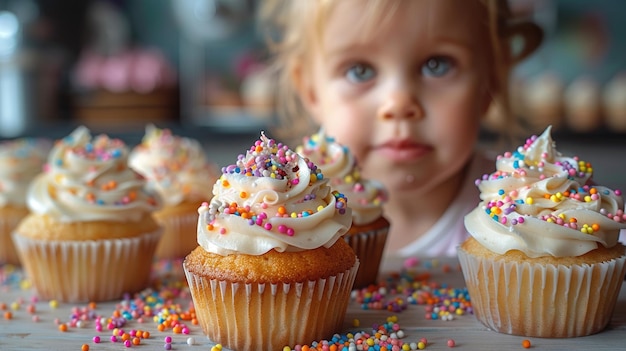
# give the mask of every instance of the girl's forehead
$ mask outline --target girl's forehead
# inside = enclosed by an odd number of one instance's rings
[[[333,7],[324,16],[322,25],[323,31],[323,42],[330,40],[335,43],[348,42],[369,41],[374,37],[383,38],[404,33],[410,33],[426,39],[430,37],[443,37],[466,43],[470,45],[483,42],[488,39],[489,34],[487,24],[489,22],[485,6],[479,0],[401,0],[391,1],[340,0],[335,2]]]

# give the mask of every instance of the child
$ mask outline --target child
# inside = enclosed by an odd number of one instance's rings
[[[463,223],[463,216],[477,205],[479,198],[474,180],[493,170],[494,159],[482,157],[475,149],[482,121],[493,102],[503,111],[508,111],[507,92],[508,76],[512,65],[532,52],[541,42],[541,29],[529,23],[511,24],[508,9],[504,1],[490,0],[323,0],[271,1],[265,2],[260,14],[273,25],[269,42],[279,69],[279,96],[284,116],[292,119],[284,121],[287,129],[295,139],[312,130],[300,126],[323,127],[328,135],[350,148],[358,159],[365,177],[381,180],[389,192],[389,200],[384,210],[392,225],[386,247],[387,254],[406,257],[417,255],[428,256],[456,256],[456,246],[467,236]],[[514,52],[511,41],[515,35],[523,38],[523,47]],[[305,113],[311,117],[314,125],[303,123]]]

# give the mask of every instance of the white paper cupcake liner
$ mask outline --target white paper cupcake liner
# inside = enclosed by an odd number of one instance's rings
[[[6,263],[18,265],[19,263],[19,257],[12,239],[11,233],[17,226],[23,217],[15,216],[0,216],[0,264],[4,264]]]
[[[111,300],[121,298],[124,293],[134,293],[146,287],[149,282],[154,252],[163,231],[158,231],[131,238],[78,241],[44,240],[33,239],[14,233],[13,238],[19,253],[27,277],[32,283],[40,298],[47,300],[53,299],[65,302],[94,302]]]
[[[376,283],[383,254],[389,230],[389,226],[387,226],[368,231],[344,235],[345,241],[350,245],[361,262],[354,284],[354,288],[363,288]]]
[[[282,350],[284,346],[293,346],[297,344],[309,344],[315,340],[328,339],[342,327],[354,280],[359,264],[358,259],[352,268],[338,275],[314,281],[291,283],[235,283],[205,278],[188,271],[187,267],[183,264],[199,323],[209,339],[233,350]]]
[[[164,232],[156,250],[155,256],[160,259],[184,258],[188,254],[198,245],[196,232],[198,219],[198,214],[195,212],[189,214],[164,217],[157,218],[158,222],[163,226]]]
[[[626,255],[612,260],[591,265],[545,265],[526,262],[507,262],[503,260],[484,259],[470,255],[464,249],[458,249],[458,255],[476,318],[490,329],[507,334],[538,337],[573,337],[590,335],[598,332],[605,328],[609,322],[615,306],[626,269]]]

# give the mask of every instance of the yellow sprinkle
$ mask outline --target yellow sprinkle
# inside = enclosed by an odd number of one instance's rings
[[[387,319],[388,322],[396,323],[398,321],[398,317],[395,315],[391,315],[393,316],[389,316]]]
[[[291,219],[292,218],[297,218],[297,213],[293,212],[290,214]]]
[[[276,177],[275,173],[270,173],[270,177],[272,178],[276,178]]]
[[[532,205],[534,203],[533,198],[529,197],[527,197],[525,201],[527,204]]]
[[[20,288],[23,290],[27,290],[31,288],[32,286],[31,282],[28,280],[23,280],[21,281],[20,282]]]
[[[558,213],[558,217],[562,219],[566,219],[566,217],[564,213],[560,213],[559,215]]]
[[[555,195],[551,195],[550,198],[551,201],[555,202],[559,202],[560,199]]]
[[[58,306],[58,301],[56,300],[51,300],[49,303],[49,305],[51,308],[56,309]]]
[[[587,202],[591,202],[592,200],[591,196],[588,195],[584,197],[584,201]]]
[[[355,318],[354,320],[353,318],[353,324],[352,322],[353,327],[359,327],[360,325],[360,320]]]

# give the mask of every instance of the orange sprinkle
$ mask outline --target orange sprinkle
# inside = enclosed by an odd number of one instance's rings
[[[287,211],[285,207],[283,206],[281,206],[279,207],[277,212],[281,215],[287,214],[286,213]]]
[[[132,339],[132,344],[135,345],[140,345],[141,341],[139,337],[136,337]]]
[[[522,342],[522,347],[525,348],[529,348],[531,347],[531,343],[528,339],[524,339]]]
[[[225,178],[223,181],[222,179],[222,186],[225,187],[229,187],[230,184],[229,183]]]
[[[10,311],[6,311],[4,314],[4,318],[7,320],[13,319],[12,318],[13,316],[11,312]]]
[[[248,193],[244,191],[243,191],[241,192],[240,192],[239,196],[244,199],[248,197]]]
[[[66,332],[68,328],[66,324],[64,323],[63,323],[59,325],[58,330],[62,332]]]
[[[592,224],[591,228],[592,228],[594,232],[598,231],[600,228],[599,224],[595,223],[593,224]]]
[[[590,195],[591,193],[592,195],[597,193],[597,189],[595,188],[591,188],[589,191]]]
[[[90,348],[88,344],[83,344],[81,347],[81,351],[89,351]]]
[[[98,307],[97,306],[96,302],[90,302],[88,306],[89,306],[89,309],[94,310]]]
[[[150,338],[150,332],[148,331],[143,331],[142,334],[142,338],[146,339]]]
[[[163,324],[159,324],[157,327],[157,328],[159,331],[163,331],[165,330],[165,326]]]

